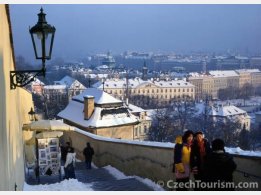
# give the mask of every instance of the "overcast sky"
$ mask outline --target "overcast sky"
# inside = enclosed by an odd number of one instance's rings
[[[47,18],[48,23],[56,27],[56,33],[54,42],[53,55],[71,59],[83,57],[89,53],[105,52],[109,50],[114,54],[128,50],[147,51],[173,51],[178,52],[203,51],[222,51],[231,50],[255,52],[261,51],[261,5],[42,5]],[[15,50],[16,55],[22,55],[26,58],[34,57],[33,49],[29,33],[29,27],[36,24],[37,18],[41,5],[10,5],[10,9]]]

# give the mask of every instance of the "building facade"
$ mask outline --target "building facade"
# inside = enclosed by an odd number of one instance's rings
[[[28,113],[31,107],[33,107],[32,94],[24,88],[19,87],[13,90],[10,89],[10,71],[16,70],[14,55],[11,23],[8,5],[0,4],[0,79],[0,88],[1,90],[0,97],[0,158],[1,156],[0,171],[1,175],[0,180],[0,191],[8,191],[23,190],[25,178],[24,148],[23,141],[23,136],[22,125],[30,122]]]
[[[137,108],[129,109],[122,101],[115,98],[106,93],[101,90],[93,88],[88,88],[81,94],[72,98],[67,107],[57,115],[64,120],[65,123],[75,126],[81,129],[92,133],[98,135],[106,137],[121,139],[127,139],[132,140],[136,139],[140,140],[145,138],[138,136],[140,135],[135,134],[135,128],[140,126],[143,124],[148,126],[151,122],[142,116],[144,115],[143,111],[137,111]],[[146,127],[142,127],[143,129]]]
[[[129,79],[127,82],[126,79],[107,79],[104,83],[98,82],[92,86],[99,89],[104,89],[104,91],[112,95],[117,98],[122,99],[126,99],[126,90],[128,93],[128,97],[132,96],[136,97],[135,104],[141,106],[148,103],[146,97],[158,100],[163,103],[163,102],[168,103],[175,99],[183,99],[188,98],[195,99],[195,86],[190,83],[183,80],[171,80],[167,81],[157,80],[143,80],[139,78]],[[128,89],[126,86],[128,81]]]
[[[241,125],[241,129],[238,130],[242,130],[245,125],[246,130],[250,130],[251,121],[251,117],[247,114],[247,112],[235,106],[230,106],[232,105],[227,106],[219,105],[215,105],[211,107],[209,116],[210,115],[215,119],[226,119],[237,120]]]
[[[65,85],[66,87],[66,88],[68,95],[68,99],[71,100],[73,96],[79,95],[81,93],[87,88],[81,83],[77,80],[69,76],[66,76],[59,81],[55,81],[54,84],[57,85]]]
[[[261,74],[260,70],[256,69],[238,69],[240,70],[214,71],[210,71],[206,74],[194,73],[190,73],[189,78],[188,76],[188,81],[194,85],[195,85],[195,95],[196,99],[201,99],[205,97],[207,95],[211,96],[213,99],[217,99],[218,97],[219,90],[228,88],[239,89],[243,87],[244,85],[249,84],[256,88],[261,86]]]

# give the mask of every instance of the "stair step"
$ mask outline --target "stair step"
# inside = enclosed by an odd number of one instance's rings
[[[85,183],[89,183],[99,181],[105,181],[116,180],[106,169],[102,168],[99,169],[83,170],[80,171],[78,170],[75,171],[76,178],[81,182]]]
[[[92,187],[95,191],[153,191],[153,189],[146,185],[134,178],[127,178],[129,179],[114,180],[106,181],[102,181],[91,183],[93,184]]]

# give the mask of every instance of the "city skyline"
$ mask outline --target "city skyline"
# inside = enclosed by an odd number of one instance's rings
[[[22,55],[27,59],[33,60],[33,49],[28,30],[29,26],[33,26],[37,21],[37,15],[41,7],[43,7],[48,23],[55,26],[57,30],[55,37],[53,53],[53,57],[74,58],[80,58],[85,56],[89,53],[95,53],[110,51],[113,53],[120,53],[127,50],[140,51],[165,52],[189,52],[194,51],[217,52],[230,50],[244,53],[248,52],[253,53],[257,53],[261,51],[261,26],[259,25],[261,16],[261,5],[172,5],[85,5],[57,5],[10,5],[10,9],[15,51],[15,55]]]

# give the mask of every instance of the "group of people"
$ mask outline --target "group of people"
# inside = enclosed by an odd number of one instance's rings
[[[65,173],[64,179],[68,179],[72,178],[75,179],[75,170],[76,152],[75,154],[74,149],[71,145],[70,142],[66,142],[66,144],[65,146],[61,146],[61,165],[64,166],[64,175]],[[92,156],[94,155],[94,151],[89,142],[88,143],[87,141],[86,146],[83,151],[83,155],[85,156],[85,161],[86,167],[87,169],[91,169]]]
[[[175,173],[176,181],[178,183],[182,183],[185,185],[176,185],[179,186],[176,190],[187,190],[187,187],[179,187],[182,186],[186,186],[185,184],[189,182],[191,174],[193,175],[197,183],[204,182],[208,183],[219,182],[233,182],[233,173],[236,169],[236,165],[233,160],[232,156],[225,152],[224,145],[224,141],[220,139],[216,139],[212,141],[211,148],[208,141],[204,137],[203,132],[199,131],[195,133],[189,130],[184,133],[184,136],[177,136],[175,141],[174,156],[173,172]],[[196,188],[193,190],[208,190],[206,189],[216,190],[218,185],[207,185],[207,189]],[[223,188],[222,190],[233,190]]]

